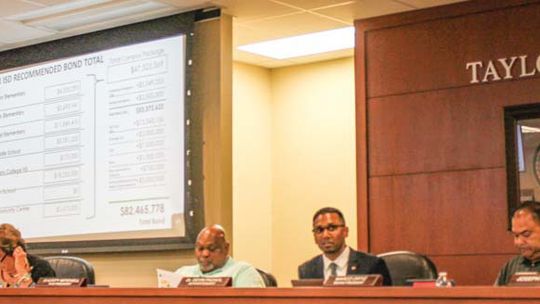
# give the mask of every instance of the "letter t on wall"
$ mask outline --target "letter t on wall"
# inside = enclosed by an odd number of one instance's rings
[[[478,76],[478,72],[477,68],[480,67],[482,67],[482,62],[480,61],[476,61],[478,62],[470,62],[466,64],[466,68],[468,71],[471,67],[471,79],[470,83],[479,83]]]

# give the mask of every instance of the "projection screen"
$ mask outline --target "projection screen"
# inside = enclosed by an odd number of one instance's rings
[[[191,175],[198,166],[188,164],[199,156],[190,154],[190,118],[189,93],[190,37],[194,13],[187,13],[136,24],[0,53],[0,61],[5,62],[15,58],[30,58],[0,71],[0,217],[20,229],[33,252],[56,253],[166,249],[190,247],[196,229],[201,226],[202,206],[194,205],[190,199],[197,194],[186,191],[198,174]],[[39,54],[44,48],[60,50],[44,56]]]

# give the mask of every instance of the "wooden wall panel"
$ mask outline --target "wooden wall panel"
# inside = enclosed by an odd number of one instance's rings
[[[359,83],[363,84],[366,80],[365,69],[365,45],[363,30],[357,30],[355,36],[355,82],[356,86],[355,95],[355,113],[357,137],[365,138],[367,134],[367,114],[366,91],[365,86],[357,84]],[[357,180],[357,225],[358,231],[369,231],[368,204],[368,193],[367,189],[368,185],[368,150],[365,142],[356,140],[356,166],[357,170],[356,174]],[[359,233],[357,242],[359,250],[367,251],[369,248],[369,239],[367,233]]]
[[[365,20],[356,22],[357,39],[356,62],[357,117],[364,118],[357,123],[357,143],[359,147],[358,176],[367,178],[358,180],[358,205],[368,228],[359,225],[359,240],[368,240],[368,250],[377,253],[395,250],[412,250],[433,256],[447,271],[464,284],[491,284],[504,261],[515,252],[507,227],[506,176],[503,106],[540,102],[540,40],[540,0],[473,0],[457,5]],[[526,72],[537,70],[534,76],[519,78],[521,66],[518,61],[511,70],[512,79],[471,84],[471,71],[466,69],[467,62],[482,61],[485,66],[489,60],[527,55]],[[506,76],[501,65],[495,68],[501,77]],[[360,165],[367,148],[367,166]]]
[[[369,80],[367,84],[368,98],[382,96],[425,91],[470,85],[471,71],[466,69],[466,63],[482,60],[489,60],[530,54],[531,59],[527,69],[534,68],[536,57],[540,48],[540,3],[527,5],[487,11],[482,13],[476,12],[453,18],[434,19],[426,22],[406,24],[396,27],[373,30],[366,33],[367,73]]]
[[[473,86],[441,91],[433,91],[368,99],[368,134],[369,176],[373,176],[480,168],[505,167],[505,149],[503,115],[503,107],[509,105],[533,103],[540,103],[540,79],[526,79],[528,80],[504,82],[498,85]]]
[[[474,255],[470,256],[463,255],[459,256],[429,256],[436,265],[439,271],[448,271],[449,278],[454,279],[456,282],[457,286],[470,285],[493,285],[500,269],[513,255]]]
[[[512,238],[507,231],[505,177],[505,169],[474,170],[380,177],[370,178],[370,207],[369,216],[372,220],[370,226],[370,249],[375,252],[383,252],[397,250],[409,250],[430,255],[442,255],[506,253],[513,253]]]
[[[502,108],[493,106],[484,99],[476,99],[462,91],[454,91],[447,95],[436,91],[411,95],[403,95],[368,101],[368,125],[369,175],[371,176],[453,170],[504,166],[504,139],[497,135],[503,134]]]

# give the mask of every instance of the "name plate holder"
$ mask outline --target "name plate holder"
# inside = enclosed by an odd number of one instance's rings
[[[48,288],[53,287],[85,287],[87,286],[87,282],[86,278],[40,278],[36,284],[35,287],[44,287]]]
[[[325,281],[323,286],[328,287],[367,287],[382,286],[383,279],[380,274],[369,274],[367,275],[361,275],[339,276],[331,276]]]
[[[178,287],[232,287],[232,277],[183,277],[179,283]]]
[[[540,286],[540,273],[538,272],[517,272],[511,276],[509,282],[508,281],[508,286]]]

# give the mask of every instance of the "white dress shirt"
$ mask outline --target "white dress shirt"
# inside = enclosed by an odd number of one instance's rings
[[[347,272],[348,261],[350,252],[350,248],[347,246],[339,256],[334,260],[333,261],[328,258],[323,254],[324,276],[324,278],[326,281],[331,274],[331,269],[330,264],[334,262],[337,266],[336,270],[337,276],[345,276]]]

